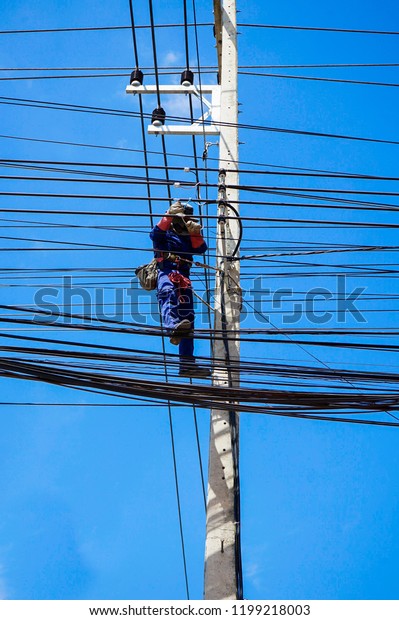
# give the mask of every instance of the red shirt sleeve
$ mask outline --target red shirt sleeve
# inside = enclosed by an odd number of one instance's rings
[[[157,223],[158,228],[165,232],[170,229],[171,223],[172,225],[172,219],[174,218],[167,216],[165,216],[161,218],[161,220]]]
[[[193,234],[189,236],[191,237],[190,238],[193,249],[197,249],[202,245],[204,244],[204,240],[202,234]]]

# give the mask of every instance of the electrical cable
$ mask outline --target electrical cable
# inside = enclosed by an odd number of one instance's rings
[[[240,27],[268,29],[302,30],[303,31],[331,32],[338,33],[366,34],[377,35],[386,35],[399,36],[399,31],[385,31],[361,29],[345,29],[341,28],[319,27],[294,26],[288,25],[255,24],[245,23],[236,24]]]
[[[361,29],[352,29],[321,27],[314,27],[285,25],[265,24],[238,23],[237,26],[243,28],[276,29],[322,32],[346,33],[357,34],[383,35],[398,36],[399,31],[385,31]],[[46,33],[76,32],[91,31],[101,31],[124,30],[128,30],[131,26],[118,25],[120,26],[113,26],[79,27],[43,29],[6,30],[0,31],[0,35],[19,34]],[[138,29],[163,28],[172,28],[181,27],[185,24],[174,24],[169,24],[137,25],[134,27]],[[214,26],[213,22],[205,22],[201,23],[197,23],[197,27],[205,27]],[[193,27],[195,24],[188,24],[189,27]]]
[[[398,67],[399,63],[328,63],[326,64],[274,64],[238,65],[238,69],[290,69],[307,68],[311,69],[318,68],[357,68]],[[131,66],[104,66],[98,67],[87,66],[83,67],[0,67],[0,71],[14,72],[23,71],[103,71],[131,71]],[[202,65],[202,72],[204,73],[211,70],[215,72],[218,71],[216,65]],[[158,66],[160,72],[169,70],[171,66]],[[153,67],[149,66],[142,66],[143,71],[153,71]],[[177,65],[173,67],[176,71],[182,71],[185,67]],[[194,19],[193,27],[195,28],[196,24]]]
[[[279,391],[270,389],[253,391],[245,388],[228,388],[200,385],[200,390],[191,384],[167,384],[160,387],[159,382],[139,380],[117,376],[110,377],[100,373],[55,368],[48,364],[37,364],[15,359],[11,360],[1,359],[0,370],[4,376],[42,381],[64,386],[100,389],[108,393],[152,397],[156,395],[159,400],[171,399],[181,403],[196,403],[206,408],[218,408],[225,406],[226,401],[231,401],[230,407],[236,411],[241,411],[299,418],[393,427],[399,427],[397,422],[386,422],[372,419],[342,418],[330,414],[339,411],[345,415],[345,411],[352,407],[360,412],[364,410],[380,412],[387,407],[396,412],[399,408],[398,394],[387,395],[383,394],[346,394]],[[312,414],[312,410],[321,407],[331,410],[329,415]],[[296,413],[292,411],[291,403],[295,400]],[[261,405],[251,405],[254,401]]]
[[[300,80],[311,81],[318,81],[332,83],[354,84],[357,85],[379,86],[386,87],[399,87],[399,83],[389,83],[369,81],[352,80],[333,78],[315,77],[305,76],[285,75],[270,73],[260,73],[241,70],[237,72],[241,75],[260,77],[276,78]]]
[[[13,30],[6,30],[0,31],[0,35],[18,34],[49,33],[74,32],[103,31],[129,30],[131,26],[123,26],[113,26],[91,27],[81,27],[37,29]],[[173,24],[154,24],[153,26],[149,25],[135,25],[135,29],[148,29],[153,28],[157,29],[182,27],[184,25],[179,23]],[[212,23],[201,23],[196,26],[212,26]],[[189,27],[193,27],[195,24],[188,24]]]
[[[67,141],[48,140],[23,136],[15,136],[0,134],[0,138],[7,139],[55,144],[67,146],[72,146],[82,148],[94,148],[125,152],[136,152],[141,153],[143,149],[134,149],[123,147],[116,147],[108,145],[101,145],[78,143]],[[357,177],[362,178],[366,176],[373,178],[373,175],[356,174],[349,172],[340,172],[328,170],[323,170],[312,168],[305,168],[290,166],[285,166],[259,162],[240,161],[241,165],[246,165],[266,167],[275,169],[298,170],[309,172],[315,172],[326,173],[334,175],[341,174],[345,177]],[[181,153],[172,153],[168,152],[168,157],[190,158],[191,156],[186,153],[183,157]],[[218,162],[220,163],[218,159],[207,156],[206,160]],[[146,151],[150,154],[160,155],[161,153],[157,151],[150,151]],[[244,172],[252,173],[257,171],[249,170]],[[388,176],[386,180],[391,180]],[[240,162],[232,162],[237,164]],[[391,179],[396,181],[396,178]]]
[[[193,416],[195,431],[197,450],[203,501],[205,512],[207,508],[207,503],[204,472],[202,454],[199,436],[196,406],[197,405],[193,404]],[[197,195],[200,220],[201,226],[203,222],[203,216],[200,189],[199,169],[195,135],[192,135],[192,142],[193,156],[195,167],[194,173],[196,181]],[[183,11],[185,38],[186,71],[189,71],[189,38],[188,29],[187,0],[184,0],[183,7]],[[199,83],[199,91],[202,92],[202,83],[201,70],[199,58],[199,51],[196,14],[195,0],[193,0],[193,16],[196,47],[198,77]],[[209,328],[211,329],[212,325],[210,298],[209,290],[210,285],[207,268],[203,268],[203,273],[205,281],[206,299],[206,308]],[[194,123],[193,95],[189,93],[189,106],[191,123]],[[201,114],[204,115],[204,107],[202,98],[200,98]],[[213,349],[213,340],[211,336],[210,343],[211,352]],[[209,263],[209,256],[207,251],[205,260]],[[205,135],[203,132],[203,139],[205,143]],[[207,178],[204,183],[207,184]],[[189,382],[192,383],[192,377]]]
[[[6,158],[8,159],[0,159],[0,165],[5,166],[26,168],[32,166],[32,169],[43,169],[45,170],[52,169],[59,171],[65,170],[61,166],[85,166],[97,168],[147,169],[163,170],[164,166],[156,165],[152,165],[117,163],[47,160],[15,159]],[[236,169],[240,174],[298,177],[305,177],[321,179],[328,178],[354,180],[391,181],[399,181],[399,177],[376,175],[333,172],[313,172],[309,169],[298,169],[304,172],[293,172],[294,168],[289,171],[279,170],[241,169]],[[196,164],[188,170],[194,173],[201,172],[218,172],[219,168],[210,168],[207,164],[202,167]],[[173,166],[169,165],[167,169],[181,172],[184,170],[182,166]],[[198,157],[188,155],[188,157],[198,161]],[[139,149],[135,149],[135,152],[146,152]],[[262,165],[271,166],[271,164],[259,164]],[[149,153],[158,154],[152,151],[148,151]],[[169,157],[174,155],[168,153]],[[49,168],[50,165],[56,167]]]
[[[188,600],[190,600],[189,586],[187,566],[183,525],[182,519],[180,495],[175,445],[173,419],[171,402],[169,399],[167,402],[172,455],[174,474],[175,488],[180,536],[186,594]],[[152,0],[149,0],[149,7],[151,26],[151,34],[157,93],[158,111],[161,112],[161,104],[159,88],[159,81],[156,48],[153,9]],[[165,340],[162,334],[162,345],[164,357],[164,370],[166,385],[169,382],[166,358]],[[142,126],[143,150],[146,151],[144,124],[144,114],[140,101],[140,115]],[[153,222],[151,200],[151,194],[148,194],[148,200],[151,225]],[[164,141],[162,139],[162,143],[164,154],[164,164],[167,166]],[[169,180],[167,168],[165,169],[166,179]],[[134,22],[132,18],[132,29],[134,32]],[[131,3],[131,14],[133,17],[133,8]],[[170,188],[168,184],[168,193],[170,199]],[[148,178],[148,168],[146,168],[146,174]],[[148,164],[146,158],[144,163]]]
[[[61,111],[75,112],[126,117],[138,117],[140,113],[127,110],[122,110],[93,106],[85,106],[60,102],[53,102],[18,98],[4,97],[0,97],[0,104],[18,106],[49,109]],[[372,143],[399,145],[399,140],[392,140],[349,135],[282,128],[239,123],[228,123],[221,121],[217,123],[226,127],[236,127],[255,131],[270,132],[304,136],[357,141]],[[189,117],[185,117],[168,115],[168,118],[175,121],[189,123],[190,121]],[[158,104],[160,108],[160,97],[158,92]],[[204,124],[210,124],[211,121],[204,120]],[[151,118],[150,114],[144,114],[145,117]],[[158,76],[157,70],[155,75]],[[157,83],[159,86],[159,78]]]

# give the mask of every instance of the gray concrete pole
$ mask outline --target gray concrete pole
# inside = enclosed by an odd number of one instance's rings
[[[239,282],[239,262],[227,260],[234,254],[239,236],[239,225],[234,212],[229,206],[229,200],[234,208],[238,208],[238,189],[227,189],[230,184],[238,187],[238,148],[237,53],[236,0],[214,0],[215,34],[220,55],[220,72],[221,98],[220,121],[234,126],[220,125],[220,161],[218,207],[217,266],[224,270],[217,275],[215,293],[215,329],[218,336],[224,337],[215,341],[213,354],[215,366],[212,385],[223,387],[239,387],[239,373],[231,371],[230,366],[239,362],[239,340],[241,297]],[[204,599],[210,600],[242,599],[238,457],[239,453],[238,436],[239,425],[238,416],[232,409],[233,403],[226,401],[226,408],[211,410],[211,423],[208,486]]]

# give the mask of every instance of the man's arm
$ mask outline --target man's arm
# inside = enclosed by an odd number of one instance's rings
[[[150,235],[152,239],[154,234],[155,235],[163,234],[169,230],[172,223],[172,217],[167,215],[164,215],[158,222],[154,227],[151,232]]]
[[[187,230],[190,234],[190,239],[194,254],[201,254],[205,253],[207,249],[207,245],[202,235],[201,230],[201,225],[197,222],[190,221],[186,223]]]
[[[166,211],[165,215],[161,218],[157,224],[152,230],[150,234],[150,237],[154,242],[155,247],[157,247],[157,243],[162,242],[165,236],[165,233],[170,229],[173,219],[172,217],[184,212],[183,207],[179,201],[177,201]]]
[[[172,222],[172,217],[168,217],[166,215],[160,219],[160,220],[153,228],[150,233],[150,238],[152,242],[154,250],[167,251],[168,247],[167,235],[166,234],[170,227]],[[158,256],[157,252],[154,256]]]

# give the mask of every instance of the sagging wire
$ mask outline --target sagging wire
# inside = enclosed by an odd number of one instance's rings
[[[188,601],[190,598],[189,586],[186,555],[183,526],[181,508],[180,494],[177,465],[174,437],[173,419],[172,412],[171,401],[168,399],[168,415],[172,452],[176,497],[178,512],[179,526],[181,546],[186,593]],[[159,116],[165,118],[165,113],[161,106],[157,57],[152,0],[149,0],[149,5],[152,43],[155,73],[155,78],[157,90],[157,99],[158,105],[157,112]],[[162,349],[164,360],[164,369],[166,385],[169,383],[165,342],[165,336],[163,332],[162,336]],[[169,181],[169,173],[164,137],[162,134],[162,147],[164,159],[166,181]],[[167,187],[169,200],[171,197],[170,184],[168,183]],[[162,318],[160,314],[160,320],[162,331],[163,331]],[[144,119],[144,113],[140,116]],[[156,113],[154,110],[153,117]]]

